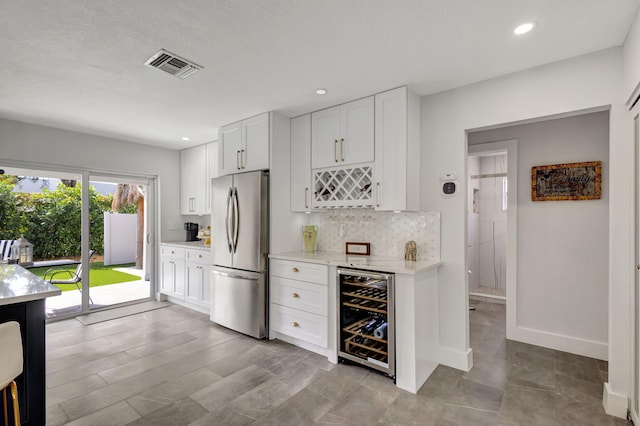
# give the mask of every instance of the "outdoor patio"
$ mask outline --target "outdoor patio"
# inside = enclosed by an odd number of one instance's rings
[[[90,288],[90,296],[92,301],[91,308],[96,308],[150,297],[150,282],[143,279],[143,270],[139,270],[134,268],[115,268],[115,270],[140,277],[139,280],[115,284],[106,285]],[[63,291],[60,296],[50,297],[46,299],[46,313],[47,317],[53,317],[63,315],[69,313],[76,313],[80,311],[81,298],[81,294],[78,290]]]

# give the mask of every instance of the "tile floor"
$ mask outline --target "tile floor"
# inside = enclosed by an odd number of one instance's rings
[[[47,425],[54,425],[311,425],[315,424],[472,425],[623,425],[627,422],[604,415],[601,402],[602,385],[607,373],[607,363],[538,347],[505,341],[505,306],[483,302],[471,302],[478,309],[470,312],[475,367],[468,373],[440,366],[416,396],[397,389],[390,380],[358,367],[331,364],[320,356],[278,341],[256,341],[212,324],[206,316],[176,305],[136,315],[87,326],[73,319],[47,324]]]

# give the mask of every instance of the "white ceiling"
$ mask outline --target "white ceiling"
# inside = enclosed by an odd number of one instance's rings
[[[217,140],[218,127],[271,109],[294,116],[405,84],[424,95],[622,44],[639,6],[640,0],[179,0],[0,0],[0,117],[177,149]],[[184,81],[142,64],[161,47],[205,67]],[[536,21],[536,29],[525,36],[513,36],[512,29],[524,21]],[[317,87],[327,88],[330,94],[320,97],[313,93]],[[181,136],[190,136],[191,142],[180,141]]]

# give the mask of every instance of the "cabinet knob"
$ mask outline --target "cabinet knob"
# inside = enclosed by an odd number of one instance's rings
[[[172,249],[171,254],[175,254],[175,253]]]
[[[294,321],[295,322],[293,322],[290,324],[294,327],[299,327],[299,323]]]
[[[199,259],[200,258],[204,257],[202,255],[198,255]]]
[[[293,267],[292,270],[294,272],[299,272],[299,269],[297,267]]]
[[[300,297],[299,294],[294,292],[291,296],[294,298],[298,298]]]

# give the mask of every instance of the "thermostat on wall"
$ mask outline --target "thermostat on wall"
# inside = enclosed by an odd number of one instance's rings
[[[456,183],[451,181],[444,183],[442,189],[443,194],[447,195],[451,195],[455,193],[456,187]]]
[[[442,196],[446,198],[453,196],[456,190],[457,184],[456,180],[458,176],[457,172],[453,171],[451,172],[447,172],[440,175],[440,180],[442,183]]]

